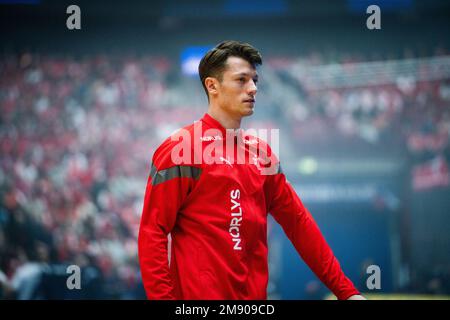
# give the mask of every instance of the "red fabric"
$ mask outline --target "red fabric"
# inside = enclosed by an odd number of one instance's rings
[[[310,214],[282,173],[272,172],[263,176],[250,155],[245,164],[237,164],[237,144],[233,158],[234,163],[192,164],[193,156],[181,164],[201,169],[201,174],[197,179],[189,177],[174,177],[152,186],[152,175],[148,181],[139,233],[139,257],[144,286],[149,299],[265,299],[268,280],[267,243],[267,215],[269,211],[281,226],[303,259],[326,286],[340,299],[345,299],[358,292],[342,271],[339,264]],[[225,129],[215,120],[207,114],[198,122],[185,128],[191,135],[191,150],[195,149],[194,142],[201,139],[194,135],[195,128],[201,126],[202,138],[200,152],[215,142],[206,131],[213,128],[219,130],[225,140]],[[171,158],[171,152],[179,142],[168,138],[156,151],[153,158],[153,165],[159,173],[176,165]],[[261,159],[266,154],[273,164],[279,162],[269,149],[266,153],[258,153]],[[170,232],[172,238],[170,263],[169,267],[167,237]],[[247,155],[252,153],[248,144],[241,144]]]

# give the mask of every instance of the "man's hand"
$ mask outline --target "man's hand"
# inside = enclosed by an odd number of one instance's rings
[[[350,296],[347,300],[367,300],[364,296],[360,295],[354,295]]]

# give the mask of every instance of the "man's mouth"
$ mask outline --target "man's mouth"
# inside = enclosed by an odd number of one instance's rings
[[[255,103],[255,99],[247,99],[245,100],[244,101],[244,102]]]

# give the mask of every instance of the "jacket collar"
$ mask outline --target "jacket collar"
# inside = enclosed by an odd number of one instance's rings
[[[212,117],[207,113],[205,113],[201,120],[201,121],[205,123],[209,126],[213,128],[221,130],[224,134],[226,131],[226,130],[217,120]]]
[[[203,117],[202,116],[201,121],[208,125],[209,127],[214,128],[220,130],[222,134],[224,139],[227,137],[227,129],[224,128],[217,120],[212,117],[207,113],[205,113]],[[241,135],[243,130],[240,128],[235,130],[234,131],[234,136]]]

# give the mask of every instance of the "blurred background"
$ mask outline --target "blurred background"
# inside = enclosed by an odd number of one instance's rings
[[[228,39],[250,42],[264,55],[255,114],[243,122],[246,128],[280,128],[280,158],[287,176],[318,223],[347,275],[366,296],[383,299],[450,298],[450,170],[450,2],[443,0],[335,0],[331,1],[287,0],[88,1],[0,0],[0,299],[145,299],[137,256],[137,236],[147,178],[154,149],[176,129],[199,119],[207,110],[207,100],[196,72],[199,59],[213,45]],[[279,226],[269,219],[269,252],[270,278],[268,293],[270,299],[325,299],[329,293],[302,261]],[[67,266],[74,264],[81,266],[81,290],[67,290]],[[373,3],[381,8],[381,30],[368,30],[366,8]],[[81,10],[81,30],[67,30],[67,6],[77,4]],[[366,286],[368,265],[380,266],[382,288],[371,290]]]

